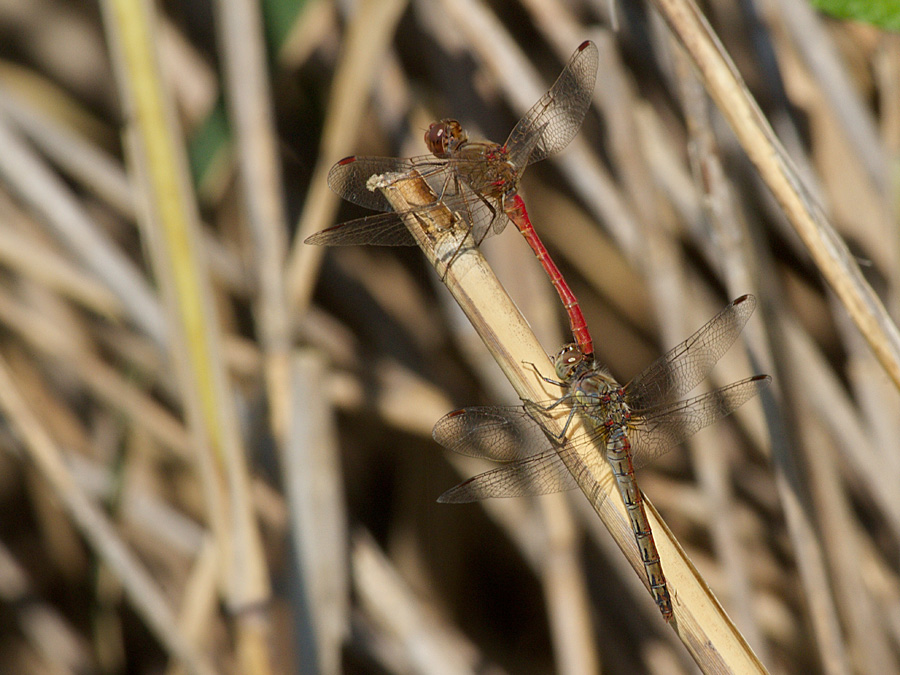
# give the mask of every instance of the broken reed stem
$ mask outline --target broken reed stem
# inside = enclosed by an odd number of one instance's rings
[[[518,394],[525,401],[545,401],[559,398],[563,391],[540,377],[554,377],[547,354],[463,227],[457,228],[455,215],[442,205],[411,215],[410,210],[422,205],[433,204],[436,198],[424,179],[414,174],[372,177],[371,188],[380,189],[394,209],[401,214],[406,225]],[[673,602],[675,617],[670,624],[703,672],[762,673],[766,671],[648,500],[646,506]],[[562,459],[646,587],[646,576],[623,504],[615,490],[611,472],[606,462],[595,462],[581,456],[572,443],[567,443],[559,449]],[[562,418],[546,420],[549,432],[560,434],[565,411],[561,410]],[[573,424],[567,436],[572,440],[585,433],[580,424]],[[613,491],[615,498],[605,499]]]

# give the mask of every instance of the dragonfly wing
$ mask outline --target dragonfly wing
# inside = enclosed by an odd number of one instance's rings
[[[703,428],[730,414],[744,403],[758,394],[770,384],[772,378],[767,375],[758,375],[677,403],[660,406],[642,413],[633,426],[629,424],[628,435],[632,449],[635,468],[641,467],[665,453]]]
[[[430,155],[422,156],[405,159],[385,157],[361,157],[353,156],[345,158],[333,165],[328,174],[327,181],[330,188],[343,199],[352,203],[381,212],[391,211],[392,207],[378,189],[370,190],[369,181],[372,176],[387,174],[405,174],[415,169],[426,178],[445,172],[447,162]]]
[[[305,239],[304,243],[312,245],[334,246],[351,245],[411,246],[417,243],[397,213],[382,213],[338,224],[316,233]]]
[[[451,412],[438,421],[433,430],[433,437],[442,446],[460,454],[502,462],[511,462],[540,454],[549,449],[553,452],[551,442],[541,426],[522,406],[510,407],[470,407]]]
[[[549,414],[539,402],[527,407],[470,407],[453,412],[438,421],[432,435],[443,446],[458,453],[505,463],[502,467],[474,476],[441,495],[439,502],[459,503],[476,501],[492,497],[508,497],[545,494],[573,489],[577,483],[558,454],[556,441],[547,433],[537,418]],[[584,463],[606,462],[602,448],[605,441],[605,430],[603,426],[594,426],[589,429],[587,434],[575,442],[567,441]]]
[[[470,229],[477,245],[490,234],[501,232],[508,220],[500,207],[499,200],[490,196],[481,196],[460,176],[478,173],[466,165],[473,160],[442,160],[429,155],[405,159],[378,157],[348,157],[334,165],[328,174],[328,183],[332,190],[347,201],[382,212],[392,212],[392,207],[379,190],[369,190],[370,177],[390,173],[405,174],[415,171],[426,181],[434,194],[434,201],[411,208],[410,213],[420,214],[434,208],[445,207],[460,218]],[[372,216],[338,225],[313,235],[305,242],[322,245],[350,245],[369,244],[392,245],[411,245],[415,243],[400,220],[392,214],[385,216]]]
[[[590,104],[596,80],[599,63],[599,53],[595,43],[587,41],[580,45],[552,87],[517,123],[506,142],[510,161],[521,170],[527,165],[544,159],[566,147],[578,131]],[[534,141],[533,134],[539,135],[539,140]]]
[[[554,449],[552,448],[538,454],[477,475],[444,492],[437,500],[442,503],[466,503],[496,497],[513,497],[554,493],[575,488],[577,484]]]
[[[751,295],[744,295],[734,300],[723,310],[687,339],[662,356],[633,379],[625,388],[628,403],[632,410],[639,411],[672,402],[689,392],[704,378],[737,338],[756,306],[756,298]]]

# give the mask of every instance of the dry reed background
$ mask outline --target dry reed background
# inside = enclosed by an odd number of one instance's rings
[[[710,379],[720,385],[760,371],[774,376],[773,391],[640,473],[642,488],[769,672],[900,673],[900,469],[897,334],[871,291],[896,315],[898,308],[897,156],[900,149],[900,40],[868,26],[829,21],[798,0],[707,2],[702,10],[786,149],[783,156],[688,3],[527,0],[479,4],[474,0],[267,3],[266,31],[256,5],[244,0],[150,6],[124,0],[0,2],[3,59],[0,63],[0,416],[1,672],[343,672],[674,673],[737,666],[717,633],[709,638],[724,664],[664,624],[638,577],[579,493],[460,506],[436,505],[435,496],[481,466],[443,453],[429,438],[434,421],[459,404],[516,403],[516,395],[419,251],[366,248],[324,251],[301,244],[306,235],[362,212],[339,203],[324,182],[330,164],[346,154],[422,155],[421,135],[430,120],[452,115],[483,136],[501,141],[584,38],[601,46],[601,73],[583,133],[558,159],[528,169],[522,190],[535,222],[585,307],[599,356],[623,382],[741,293],[757,294],[761,308]],[[549,353],[567,339],[558,300],[522,240],[511,228],[482,248]]]

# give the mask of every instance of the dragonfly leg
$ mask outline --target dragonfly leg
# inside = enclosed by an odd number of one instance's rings
[[[445,179],[436,203],[441,203],[447,193],[452,193],[450,186],[452,185],[456,195],[461,196],[463,191],[460,177],[455,172],[451,171]],[[447,263],[444,271],[441,277],[441,281],[444,282],[450,267],[461,252],[465,243],[465,238],[463,238]],[[465,214],[465,217],[460,219],[457,214],[454,222],[459,223],[461,219],[466,222],[468,229],[468,234],[474,231],[474,215],[470,212]],[[467,206],[465,211],[471,211]],[[476,244],[476,246],[480,244],[479,240]]]
[[[554,433],[547,429],[545,425],[540,423],[535,413],[530,413],[534,419],[538,422],[547,436],[552,440],[560,444],[564,443],[569,428],[576,412],[576,406],[572,406],[567,415],[562,429],[559,434]],[[572,399],[568,393],[548,406],[541,405],[533,401],[525,401],[526,408],[530,408],[539,411],[542,415],[556,408],[561,402]]]
[[[457,194],[459,194],[459,178],[451,170],[445,177],[439,194],[435,202],[442,202],[448,193],[448,187],[451,183],[455,183]]]
[[[567,383],[549,378],[540,373],[535,364],[531,362],[523,362],[523,365],[529,366],[535,373],[539,378],[548,383],[565,388],[567,387]]]
[[[480,245],[483,240],[487,236],[489,232],[495,229],[500,211],[491,202],[486,196],[481,193],[476,191],[476,194],[479,199],[489,211],[491,215],[490,223],[479,240],[475,244]]]
[[[576,407],[572,406],[566,419],[566,421],[559,435],[554,436],[559,443],[563,443],[567,434],[570,425],[574,417],[576,411]],[[561,399],[553,405],[557,405],[562,399]]]

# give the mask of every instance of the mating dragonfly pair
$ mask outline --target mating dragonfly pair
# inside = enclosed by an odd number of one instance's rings
[[[623,388],[594,360],[592,341],[578,303],[535,232],[517,190],[524,168],[565,148],[577,132],[590,104],[599,62],[597,47],[590,41],[581,44],[553,86],[516,125],[504,145],[470,140],[457,120],[432,123],[424,137],[431,154],[415,158],[347,157],[329,171],[328,185],[344,199],[384,213],[339,224],[307,238],[306,243],[322,245],[378,244],[407,246],[416,243],[402,220],[407,214],[395,213],[381,193],[368,189],[372,175],[414,172],[427,181],[436,199],[409,212],[420,217],[435,209],[448,208],[469,228],[476,244],[513,221],[538,257],[563,302],[576,343],[564,347],[553,359],[559,385],[566,391],[559,400],[514,407],[470,407],[447,414],[434,428],[434,439],[452,451],[504,463],[502,467],[477,475],[442,494],[438,501],[460,503],[488,498],[543,494],[574,488],[578,484],[557,452],[567,442],[577,450],[589,444],[596,447],[580,454],[586,463],[608,461],[627,511],[653,596],[667,622],[673,617],[672,603],[633,470],[664,453],[700,429],[727,415],[768,385],[771,377],[758,375],[688,400],[678,400],[698,385],[735,340],[757,304],[749,294],[735,300],[687,340],[668,352]],[[565,402],[570,411],[560,436],[547,432],[547,419]],[[565,438],[576,413],[589,430],[577,444]],[[596,450],[602,446],[606,459]]]

